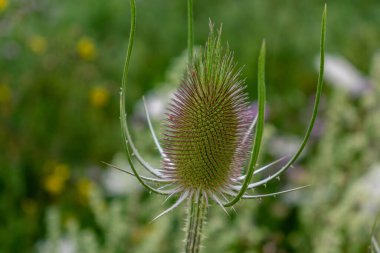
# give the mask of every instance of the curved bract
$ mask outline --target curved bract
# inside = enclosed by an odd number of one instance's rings
[[[257,161],[259,156],[264,128],[265,101],[266,97],[265,82],[265,41],[264,41],[261,48],[258,63],[258,110],[256,128],[255,136],[250,158],[248,166],[248,170],[243,183],[239,191],[233,199],[224,205],[224,206],[228,207],[233,205],[239,201],[246,191],[248,187],[248,183],[250,182],[253,175],[254,171],[257,166]]]

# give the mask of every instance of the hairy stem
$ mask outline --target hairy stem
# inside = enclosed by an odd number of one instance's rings
[[[206,216],[207,206],[206,200],[204,196],[200,195],[199,198],[193,196],[189,201],[189,207],[187,220],[186,237],[186,244],[185,253],[199,253],[202,236],[202,230],[204,221]]]
[[[188,5],[188,46],[188,63],[191,64],[193,60],[193,45],[194,41],[193,22],[193,0],[189,0],[187,1]]]

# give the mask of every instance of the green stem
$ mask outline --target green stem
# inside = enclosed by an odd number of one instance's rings
[[[188,62],[189,64],[192,63],[193,59],[193,47],[194,41],[193,22],[193,0],[189,0],[187,1],[188,5]]]
[[[194,197],[189,200],[189,208],[187,220],[186,239],[186,244],[185,253],[199,253],[202,236],[202,230],[206,215],[207,207],[206,198],[201,195],[197,201]]]

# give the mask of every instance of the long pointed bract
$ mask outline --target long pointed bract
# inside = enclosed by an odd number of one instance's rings
[[[152,222],[169,212],[176,208],[178,206],[189,196],[189,191],[188,193],[187,191],[183,193],[176,202],[176,203],[171,206],[171,207],[167,209],[163,212],[157,216],[152,220]]]
[[[124,121],[123,127],[125,135],[125,140],[132,150],[132,155],[136,157],[137,160],[147,171],[156,176],[160,176],[161,174],[159,170],[151,166],[142,158],[134,144],[133,140],[132,140],[130,132],[128,127],[127,116],[125,113],[123,118],[122,116],[122,120]]]
[[[254,171],[253,175],[259,174],[259,173],[264,171],[271,167],[272,166],[280,162],[286,158],[288,156],[284,156],[268,164],[264,165],[264,166],[259,168]],[[240,176],[237,180],[237,181],[242,180],[246,178],[246,175],[242,175],[244,176]]]
[[[173,180],[161,178],[153,178],[142,176],[140,176],[142,179],[148,181],[158,183],[169,183],[173,182]],[[116,165],[111,164],[106,162],[102,162],[106,165],[110,167],[125,173],[129,175],[135,176],[135,174],[134,173],[121,168],[116,166]]]
[[[124,105],[125,98],[126,84],[129,67],[130,62],[130,58],[132,51],[134,41],[134,37],[136,24],[136,11],[135,0],[130,0],[131,13],[131,17],[130,32],[127,51],[126,56],[123,73],[122,84],[120,95],[120,118],[122,134],[128,154],[130,155],[128,146],[129,144],[133,152],[132,152],[136,157],[142,166],[155,176],[159,176],[161,174],[157,170],[148,165],[142,158],[135,147],[130,135],[127,122],[127,117],[125,109],[125,103]]]
[[[256,124],[257,120],[257,114],[256,116],[253,120],[249,128],[244,137],[242,142],[244,143],[249,139],[249,135],[250,136],[252,131]]]
[[[321,37],[320,46],[320,60],[319,75],[318,79],[316,95],[312,116],[309,125],[307,129],[303,140],[299,148],[295,154],[286,165],[285,165],[277,172],[275,174],[268,177],[267,178],[252,184],[250,184],[248,188],[251,189],[261,185],[265,184],[272,179],[277,177],[284,172],[297,160],[299,156],[302,152],[309,138],[315,122],[318,111],[320,99],[323,85],[324,65],[325,40],[326,22],[327,8],[325,4],[324,11],[322,17]]]
[[[265,78],[264,80],[265,74],[265,41],[263,41],[262,46],[260,52],[258,63],[258,108],[257,123],[254,142],[249,164],[248,169],[245,180],[239,192],[235,198],[228,203],[223,206],[228,207],[233,205],[238,202],[245,192],[253,175],[256,165],[261,147],[264,125],[265,101]]]
[[[157,190],[147,185],[139,175],[136,170],[132,161],[131,154],[129,148],[127,135],[129,134],[128,131],[126,115],[124,101],[125,101],[125,97],[126,83],[129,66],[132,49],[134,40],[134,36],[136,23],[136,9],[134,0],[130,0],[131,14],[131,19],[130,34],[127,51],[124,67],[122,82],[122,88],[120,94],[120,118],[122,134],[126,150],[128,163],[129,163],[132,170],[136,177],[142,185],[150,191],[160,194],[167,195],[167,192]]]
[[[274,197],[278,195],[291,192],[302,189],[308,187],[312,186],[310,185],[305,185],[307,186],[303,186],[290,189],[282,191],[267,194],[249,195],[243,195],[242,198],[245,199],[254,199],[268,197]]]
[[[147,120],[152,137],[154,140],[156,146],[161,156],[165,158],[166,156],[163,151],[163,150],[155,133],[153,126],[151,122],[150,116],[145,100],[144,96],[142,99],[143,99],[144,108],[146,115]]]

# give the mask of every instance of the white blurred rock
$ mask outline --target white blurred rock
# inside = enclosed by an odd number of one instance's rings
[[[152,120],[162,120],[165,116],[164,112],[165,113],[169,102],[172,96],[173,96],[174,90],[173,91],[165,93],[159,92],[150,92],[146,97],[145,95],[145,100],[148,110],[150,116]],[[145,111],[142,99],[138,102],[134,116],[136,116],[145,120],[146,118]]]
[[[372,167],[367,173],[363,175],[363,177],[358,180],[352,188],[352,190],[347,193],[357,197],[357,206],[359,206],[362,212],[366,214],[375,214],[380,208],[380,163]]]
[[[114,168],[108,167],[106,171],[102,175],[101,181],[106,191],[106,195],[114,196],[123,195],[136,192],[140,192],[142,189],[142,187],[135,177],[122,172]],[[126,159],[124,154],[119,153],[115,155],[115,156],[111,163],[112,164],[124,170],[132,171]]]
[[[269,142],[269,146],[268,151],[271,155],[277,158],[282,158],[280,157],[288,156],[290,157],[294,155],[298,149],[300,145],[302,140],[298,137],[294,136],[287,135],[289,136],[281,136],[277,135],[272,137]],[[302,156],[308,151],[304,150],[301,155]]]
[[[369,80],[349,62],[345,58],[341,56],[336,56],[327,54],[325,57],[325,71],[324,78],[330,85],[341,88],[349,92],[352,96],[357,97],[361,95],[366,91],[370,89],[371,85]],[[319,56],[316,60],[316,65],[319,70]]]
[[[49,253],[53,251],[53,252],[62,253],[76,253],[76,246],[73,240],[63,237],[59,239],[58,244],[57,246],[51,245],[51,242],[47,241],[41,241],[37,243],[37,252],[42,253]]]

